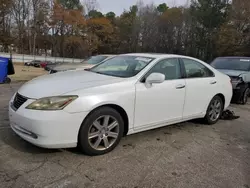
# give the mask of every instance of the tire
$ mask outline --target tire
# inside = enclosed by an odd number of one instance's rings
[[[95,110],[91,113],[87,117],[82,124],[79,132],[78,139],[78,146],[83,153],[92,156],[105,154],[113,150],[119,143],[123,135],[124,129],[124,122],[122,117],[117,111],[112,108],[108,107],[103,107]],[[104,122],[107,120],[107,123]],[[106,129],[110,128],[110,130]]]
[[[216,95],[211,101],[208,106],[207,110],[206,115],[204,118],[206,124],[211,125],[212,125],[216,123],[217,123],[220,118],[224,108],[224,105],[221,97],[217,95]],[[220,103],[220,107],[218,108],[214,107],[216,103],[216,102]],[[210,111],[213,111],[213,117],[212,114],[211,115],[212,112]]]
[[[4,82],[4,83],[8,84],[11,83],[11,79],[8,77],[7,77]]]
[[[250,95],[250,89],[248,88],[247,87],[243,93],[243,95],[241,101],[242,106],[243,105],[247,104],[249,95]]]

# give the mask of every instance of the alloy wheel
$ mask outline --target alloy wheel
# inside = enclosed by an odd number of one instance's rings
[[[90,127],[88,133],[88,140],[91,147],[96,150],[105,150],[111,147],[116,141],[118,137],[119,133],[119,125],[117,119],[112,116],[108,115],[104,115],[95,120]]]
[[[209,108],[208,115],[211,121],[217,121],[217,120],[220,116],[222,109],[222,104],[220,100],[216,99],[214,100],[213,100]]]

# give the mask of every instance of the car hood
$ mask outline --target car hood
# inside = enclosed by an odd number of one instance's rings
[[[248,73],[247,71],[242,71],[234,70],[220,69],[216,69],[219,71],[231,77],[237,77],[243,74]]]
[[[18,93],[19,93],[24,96],[33,99],[38,99],[43,97],[54,96],[62,95],[63,94],[80,89],[84,89],[116,83],[124,81],[124,78],[121,78],[103,75],[95,73],[82,70],[78,70],[80,71],[70,71],[62,72],[54,74],[46,75],[38,77],[26,83],[19,89]]]
[[[82,63],[71,63],[69,64],[65,64],[59,65],[54,67],[53,70],[60,72],[61,71],[71,70],[80,69],[90,68],[94,66],[93,65]]]

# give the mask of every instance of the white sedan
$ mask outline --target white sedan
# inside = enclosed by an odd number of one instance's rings
[[[46,148],[67,148],[79,146],[82,151],[89,155],[100,155],[111,151],[117,146],[122,136],[131,134],[197,118],[203,118],[209,124],[213,124],[218,121],[223,110],[229,106],[232,95],[232,85],[229,77],[221,73],[205,63],[197,59],[185,56],[161,54],[126,54],[117,56],[102,63],[87,71],[72,71],[38,77],[24,84],[12,98],[9,104],[9,116],[11,128],[22,138],[35,145]]]

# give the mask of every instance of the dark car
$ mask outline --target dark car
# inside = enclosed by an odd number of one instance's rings
[[[33,65],[34,67],[39,68],[41,67],[41,63],[43,62],[38,60],[34,62]]]
[[[55,63],[47,64],[44,68],[44,70],[49,71],[51,71],[55,66],[63,64],[65,62],[53,62]]]
[[[33,60],[29,62],[25,62],[24,65],[27,66],[34,66],[36,64],[40,64],[42,62],[39,60]]]
[[[234,101],[241,104],[246,104],[248,100],[248,98],[250,94],[250,57],[219,57],[212,61],[210,65],[216,69],[222,72],[230,77],[231,79],[232,84],[233,88],[233,101]]]

